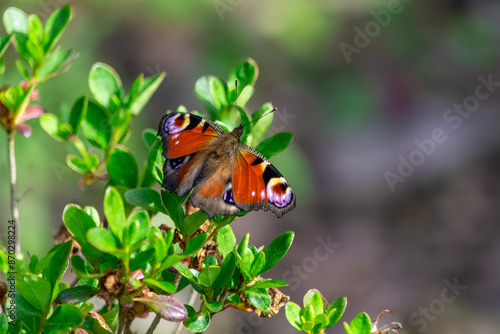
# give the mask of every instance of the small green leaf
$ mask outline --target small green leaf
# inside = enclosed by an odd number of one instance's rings
[[[313,314],[314,318],[315,317],[320,314],[323,314],[324,310],[324,306],[322,297],[320,293],[316,291],[311,297],[309,301],[310,302],[304,305],[311,305]]]
[[[271,288],[284,287],[290,285],[286,282],[278,279],[261,279],[263,280],[258,280],[249,287],[256,288],[264,288],[268,289]]]
[[[224,286],[229,282],[232,277],[236,267],[236,260],[234,255],[231,251],[224,259],[220,267],[221,271],[216,280],[212,285],[213,293],[214,291],[214,296],[219,296]]]
[[[110,186],[106,188],[104,200],[104,213],[106,217],[109,227],[111,231],[118,239],[118,240],[122,240],[123,236],[123,228],[125,227],[126,223],[125,213],[123,201],[120,194],[116,188]]]
[[[343,315],[346,308],[347,303],[347,299],[344,297],[340,297],[334,301],[328,306],[326,311],[325,312],[326,317],[327,315],[328,320],[327,327],[330,327],[337,323]]]
[[[0,57],[2,57],[10,44],[10,43],[12,39],[12,35],[6,35],[0,37]]]
[[[171,293],[172,294],[176,292],[176,289],[173,283],[169,282],[160,282],[154,279],[150,278],[146,278],[142,281],[150,286],[152,286],[162,290],[167,293]]]
[[[351,321],[351,323],[349,327],[352,334],[370,334],[372,326],[371,321],[367,313],[364,312],[359,314]]]
[[[218,252],[224,257],[225,257],[235,249],[236,245],[236,239],[234,234],[230,226],[228,225],[227,225],[222,228],[218,232],[216,237],[216,241],[219,246],[218,247]]]
[[[310,304],[314,307],[317,307],[316,306],[312,304],[320,302],[317,299],[313,301],[313,298],[317,298],[321,299],[321,303],[323,307],[323,309],[316,314],[322,313],[327,310],[328,304],[328,303],[325,297],[321,294],[319,290],[315,289],[309,289],[304,296],[303,300],[303,304],[306,305]]]
[[[251,304],[253,305],[260,310],[264,312],[269,312],[269,307],[271,304],[271,299],[269,296],[267,289],[261,289],[251,288],[246,290],[245,291],[245,295],[246,294]]]
[[[184,326],[185,326],[192,332],[196,333],[200,333],[206,330],[210,323],[210,314],[208,310],[203,311],[198,315],[192,306],[186,305],[186,308],[188,312],[188,319],[183,322]]]
[[[74,171],[80,174],[84,174],[89,171],[88,167],[84,159],[82,159],[82,158],[72,154],[68,154],[66,158],[66,162],[69,167]]]
[[[166,73],[163,72],[158,74],[151,76],[143,80],[138,91],[134,96],[133,100],[129,101],[130,105],[129,110],[132,115],[138,115],[140,112],[149,101],[153,94],[154,94],[165,77]],[[130,96],[132,97],[132,91]]]
[[[254,86],[258,76],[258,67],[256,63],[252,58],[248,58],[248,59],[238,66],[231,72],[229,77],[228,84],[230,90],[235,90],[235,80],[238,79],[238,92],[235,94],[231,94],[231,102],[235,100],[242,92],[247,86]],[[242,106],[244,106],[248,100],[249,96],[248,95],[247,100],[238,100],[238,103]]]
[[[55,246],[48,252],[47,256],[40,260],[42,263],[44,259],[49,258],[49,262],[48,266],[44,269],[43,273],[43,277],[46,278],[51,285],[52,291],[55,287],[57,282],[59,282],[67,268],[70,254],[72,247],[72,243],[73,242],[69,241],[62,244],[59,244]]]
[[[28,36],[30,40],[36,41],[41,44],[43,44],[44,40],[44,36],[43,27],[42,23],[39,17],[33,14],[30,14],[28,18]]]
[[[9,7],[4,13],[3,18],[3,22],[6,30],[8,34],[15,33],[13,32],[19,33],[28,34],[28,15],[23,11],[15,7]]]
[[[83,96],[76,100],[70,112],[68,122],[71,126],[75,135],[77,134],[80,128],[82,120],[84,119],[87,112],[88,101],[86,97]]]
[[[145,242],[148,236],[150,224],[150,220],[148,215],[144,210],[136,211],[127,218],[127,224],[129,227],[127,233],[127,239],[126,243],[130,246],[132,250],[135,250],[141,246],[141,244]]]
[[[200,234],[190,239],[186,246],[186,248],[182,255],[187,256],[185,257],[191,256],[197,252],[204,244],[206,239],[206,234]]]
[[[28,70],[26,67],[25,63],[19,59],[17,59],[16,62],[16,67],[18,71],[25,80],[29,80],[30,79],[30,75]]]
[[[146,144],[149,149],[158,138],[155,131],[153,129],[147,128],[148,129],[144,129],[142,133],[143,139]]]
[[[218,266],[207,266],[202,269],[198,277],[198,283],[203,286],[206,287],[211,287],[214,283],[219,275],[222,269]]]
[[[84,120],[82,123],[82,127],[83,133],[85,137],[90,143],[96,147],[103,149],[107,147],[110,141],[111,137],[111,126],[109,122],[109,119],[105,111],[98,105],[92,101],[88,100],[87,111]]]
[[[138,188],[129,190],[125,194],[125,198],[130,205],[139,206],[145,209],[163,213],[168,214],[167,210],[163,206],[160,195],[157,191],[149,188]]]
[[[52,314],[45,324],[44,329],[44,333],[57,334],[63,334],[74,331],[79,324],[83,321],[83,315],[79,308],[75,306],[68,304],[62,304],[55,307]]]
[[[137,163],[135,159],[130,152],[123,147],[119,147],[117,146],[111,150],[108,160],[107,168],[109,176],[109,180],[111,185],[121,185],[125,186],[129,188],[136,188],[138,181],[138,167]]]
[[[163,166],[165,162],[165,159],[162,154],[162,143],[159,139],[151,145],[148,155],[148,165],[155,180],[161,185],[163,185]]]
[[[87,238],[90,243],[95,247],[101,251],[113,254],[118,252],[119,243],[114,234],[107,230],[103,228],[91,228],[87,233]]]
[[[215,119],[215,115],[217,115],[221,109],[223,105],[223,100],[220,96],[221,92],[219,88],[223,85],[222,81],[218,78],[214,76],[203,76],[196,81],[195,86],[195,91],[198,97],[204,105],[208,111],[211,117]],[[216,91],[213,91],[215,87]]]
[[[289,323],[298,330],[302,332],[302,322],[300,318],[301,309],[300,306],[293,302],[287,302],[285,309],[285,311],[286,317]]]
[[[59,293],[55,301],[58,303],[76,304],[87,301],[92,297],[99,293],[99,289],[95,287],[89,286],[76,286],[65,290]]]
[[[173,265],[173,266],[181,275],[185,277],[189,280],[195,282],[197,282],[197,280],[193,273],[191,271],[187,266],[180,262],[178,262]]]
[[[182,234],[186,233],[183,226],[184,214],[181,204],[178,200],[179,197],[175,194],[171,193],[166,190],[161,190],[161,197],[163,206],[167,209],[168,214]]]
[[[176,299],[170,296],[162,295],[154,295],[146,297],[138,298],[133,299],[146,305],[159,315],[164,319],[168,321],[175,322],[180,322],[185,320],[188,316],[188,312],[182,303]]]
[[[241,255],[243,254],[243,253],[246,249],[248,247],[249,239],[250,236],[248,232],[242,239],[239,244],[237,248],[237,253]]]
[[[199,211],[196,211],[190,215],[185,217],[183,223],[184,228],[187,234],[187,235],[191,235],[196,232],[197,229],[208,219],[208,215],[204,212],[201,210],[197,210]]]
[[[60,123],[58,118],[56,115],[49,113],[44,113],[40,118],[40,123],[43,129],[53,138],[60,142],[62,142],[66,140],[72,135],[73,131],[69,125],[65,123]]]
[[[70,66],[72,51],[70,50],[61,50],[57,49],[48,56],[39,70],[38,75],[41,78],[45,78],[57,72],[61,73],[68,70]]]
[[[250,274],[255,277],[256,276],[258,276],[265,263],[265,254],[262,252],[258,252],[253,261],[250,268]]]
[[[122,83],[120,77],[112,67],[106,64],[97,62],[92,67],[89,76],[89,87],[94,97],[99,104],[109,109],[112,107],[112,98],[119,96],[122,89]]]
[[[224,305],[224,301],[214,301],[216,300],[207,301],[205,296],[203,295],[202,294],[202,298],[205,302],[206,307],[212,312],[215,313],[221,311]]]
[[[287,148],[291,141],[294,134],[287,132],[281,132],[270,137],[263,141],[257,146],[256,150],[260,152],[264,157],[269,158],[278,154]]]
[[[51,284],[44,278],[32,275],[21,275],[16,277],[16,288],[20,295],[26,299],[31,305],[42,313],[46,313],[50,303],[51,299]]]
[[[46,52],[50,51],[54,46],[57,42],[61,36],[66,26],[71,18],[71,11],[70,6],[66,5],[53,12],[47,20],[44,29],[49,38],[47,43],[44,48]]]
[[[291,245],[295,234],[291,231],[282,234],[273,240],[269,246],[265,250],[265,255],[266,263],[261,270],[260,273],[261,274],[267,271],[273,267],[286,253]]]

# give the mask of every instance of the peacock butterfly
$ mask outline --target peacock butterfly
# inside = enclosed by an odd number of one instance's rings
[[[162,153],[166,160],[163,169],[164,176],[163,187],[168,190],[182,197],[194,188],[189,197],[195,207],[201,208],[211,218],[217,215],[231,215],[242,211],[263,210],[271,210],[278,218],[295,207],[296,198],[294,193],[280,172],[261,154],[253,148],[239,141],[243,133],[243,123],[228,133],[215,123],[199,116],[191,114],[175,112],[165,115],[160,122],[158,134],[162,137],[163,149]]]

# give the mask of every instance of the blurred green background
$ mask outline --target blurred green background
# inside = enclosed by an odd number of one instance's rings
[[[69,72],[40,86],[41,104],[52,114],[69,107],[82,94],[90,96],[86,79],[93,62],[101,61],[112,65],[121,76],[127,88],[139,73],[151,75],[164,70],[169,74],[142,114],[134,122],[133,134],[128,143],[140,163],[147,154],[139,133],[146,127],[156,129],[162,114],[182,103],[190,110],[203,108],[194,93],[194,82],[202,75],[213,74],[226,79],[230,69],[249,56],[255,59],[260,69],[255,94],[248,105],[250,112],[269,100],[279,109],[270,132],[289,131],[295,134],[292,147],[272,161],[297,192],[297,209],[279,220],[268,212],[254,212],[232,224],[239,238],[249,231],[253,245],[267,244],[284,230],[296,230],[296,238],[288,255],[269,275],[292,283],[282,290],[298,303],[309,288],[318,288],[329,301],[345,294],[349,303],[344,320],[349,321],[359,312],[367,311],[373,319],[383,309],[393,309],[394,315],[384,315],[379,324],[397,321],[404,323],[402,333],[494,333],[500,328],[500,157],[500,83],[500,2],[484,0],[411,1],[381,0],[332,1],[158,0],[135,1],[1,0],[0,11],[14,5],[45,20],[54,9],[70,3],[74,16],[59,44],[80,53]],[[103,183],[82,191],[75,186],[79,177],[65,166],[66,148],[49,137],[34,120],[32,137],[17,139],[18,172],[23,251],[42,255],[52,246],[52,233],[60,226],[63,207],[69,202],[102,207]],[[207,333],[295,333],[282,312],[271,319],[261,320],[234,309],[215,317]],[[3,232],[9,214],[6,139],[0,141],[0,218]],[[402,159],[412,158],[419,164],[391,188],[385,177],[388,171],[396,175]],[[416,141],[427,142],[435,129],[442,129],[447,141],[429,146],[429,155],[419,155]],[[13,48],[7,53],[7,85],[20,81],[13,62]],[[491,81],[488,98],[478,99],[479,77]],[[458,114],[455,110],[464,102],[471,111]],[[133,326],[140,334],[151,319]],[[327,332],[344,333],[341,324]],[[461,286],[457,291],[448,287],[455,282]]]

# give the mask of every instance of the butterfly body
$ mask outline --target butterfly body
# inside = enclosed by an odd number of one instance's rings
[[[282,176],[270,162],[253,148],[240,142],[243,131],[243,124],[235,128],[232,132],[228,133],[215,123],[196,115],[181,113],[172,113],[164,116],[161,121],[158,134],[162,137],[163,147],[163,155],[166,159],[163,170],[164,174],[163,187],[182,196],[193,190],[189,197],[194,206],[204,211],[211,217],[219,214],[226,215],[235,214],[243,210],[248,211],[264,209],[272,211],[279,217],[295,207],[295,194]]]

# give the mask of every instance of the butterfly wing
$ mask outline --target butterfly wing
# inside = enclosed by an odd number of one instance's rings
[[[236,155],[232,176],[232,194],[236,206],[243,210],[248,211],[264,209],[265,210],[270,210],[279,217],[291,210],[295,207],[296,201],[295,195],[293,191],[281,174],[270,162],[257,151],[248,145],[240,144],[239,149]]]
[[[193,187],[203,168],[206,157],[200,153],[206,146],[215,141],[217,137],[225,133],[224,130],[214,123],[201,117],[195,115],[183,113],[172,113],[164,116],[160,122],[158,134],[161,136],[163,145],[163,155],[166,160],[163,169],[164,174],[163,187],[182,196],[189,192]]]

